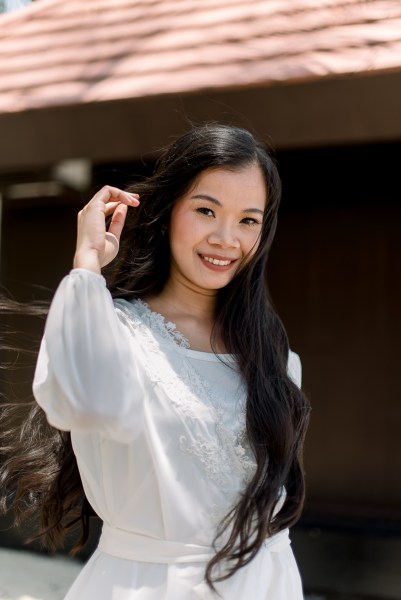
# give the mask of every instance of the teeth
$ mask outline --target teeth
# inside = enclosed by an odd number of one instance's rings
[[[229,265],[232,261],[230,260],[220,260],[204,256],[203,258],[208,262],[214,264],[214,265],[225,266]]]

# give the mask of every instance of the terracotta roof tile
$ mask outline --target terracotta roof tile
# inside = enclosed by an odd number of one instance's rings
[[[31,5],[17,12],[0,16],[0,112],[16,111],[47,106],[196,91],[262,85],[363,72],[401,69],[401,2],[397,0],[71,0],[38,0]]]

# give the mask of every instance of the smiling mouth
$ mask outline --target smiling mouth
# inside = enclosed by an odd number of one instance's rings
[[[200,255],[202,259],[211,264],[218,266],[227,266],[229,265],[237,259],[219,259],[203,255]]]

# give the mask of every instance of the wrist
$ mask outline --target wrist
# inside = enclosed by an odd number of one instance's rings
[[[73,268],[80,268],[95,272],[95,273],[100,274],[101,272],[101,265],[98,254],[94,249],[93,251],[77,252],[75,253],[73,261]]]

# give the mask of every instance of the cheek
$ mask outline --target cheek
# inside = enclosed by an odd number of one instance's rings
[[[245,254],[249,257],[252,257],[256,252],[260,244],[261,238],[261,231],[258,231],[253,235],[248,238],[246,242],[246,246],[247,246]]]
[[[169,234],[170,244],[171,248],[185,248],[189,250],[190,248],[195,246],[197,242],[201,239],[204,233],[201,225],[194,215],[189,212],[183,211],[181,212],[177,211],[176,215],[173,215],[170,223]]]
[[[185,216],[180,210],[176,210],[172,212],[169,228],[169,232],[170,246],[174,247],[181,243],[180,242],[182,238],[186,228],[185,221]]]
[[[184,256],[190,253],[192,247],[195,239],[195,233],[193,224],[186,214],[182,215],[178,214],[175,218],[171,220],[169,231],[170,246],[172,254]]]

